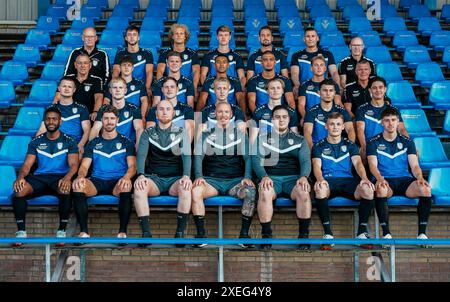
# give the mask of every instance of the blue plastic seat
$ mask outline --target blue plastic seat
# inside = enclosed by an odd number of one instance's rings
[[[414,21],[418,21],[420,18],[425,17],[431,17],[431,14],[427,6],[422,4],[413,4],[409,9],[408,14],[409,18],[413,20]]]
[[[300,17],[296,17],[292,18],[289,17],[285,18],[281,18],[279,26],[279,30],[282,36],[283,36],[288,32],[294,31],[297,32],[303,31],[302,21]]]
[[[317,18],[322,17],[333,17],[333,15],[330,9],[327,5],[319,5],[311,7],[310,14],[310,21],[315,21]]]
[[[27,200],[28,205],[33,206],[55,206],[59,204],[59,201],[57,197],[53,195],[43,195],[41,196],[28,199]]]
[[[54,98],[58,86],[56,81],[52,81],[39,79],[39,80],[34,81],[28,98],[24,102],[24,106],[47,106],[51,104]]]
[[[360,17],[366,17],[366,15],[362,7],[358,4],[354,5],[352,5],[346,6],[344,7],[342,17],[343,15],[343,19],[347,21],[351,19],[349,18]]]
[[[412,199],[405,196],[392,196],[392,197],[388,199],[388,206],[417,206],[419,201],[418,198]]]
[[[432,84],[436,82],[440,82],[445,80],[441,69],[439,65],[435,62],[430,62],[428,63],[420,63],[417,68],[416,70],[415,77],[415,81],[422,87],[431,87]]]
[[[444,51],[446,47],[450,46],[450,31],[433,31],[430,37],[429,45],[434,48],[435,51]]]
[[[75,48],[75,47],[71,45],[67,45],[61,44],[56,47],[54,54],[51,60],[55,62],[66,63],[71,53]]]
[[[446,114],[445,115],[443,127],[443,131],[447,134],[450,134],[450,110],[447,110]],[[450,109],[450,106],[449,107]]]
[[[35,67],[41,60],[40,52],[38,47],[33,45],[19,44],[17,47],[13,57],[13,61],[15,61],[24,62],[27,66],[28,67]]]
[[[199,34],[200,32],[200,24],[197,20],[193,20],[188,17],[179,17],[177,23],[184,24],[188,27],[190,33],[193,34],[191,33]]]
[[[70,29],[77,30],[83,30],[87,28],[95,28],[95,25],[94,20],[86,17],[81,17],[83,18],[77,19],[72,21],[72,25],[71,25]]]
[[[306,0],[305,7],[307,11],[311,11],[309,10],[314,6],[319,6],[328,5],[326,0]],[[278,2],[277,0],[276,2]]]
[[[386,95],[391,98],[392,104],[400,109],[409,109],[420,108],[421,104],[418,102],[411,85],[408,81],[404,81],[398,82],[389,83],[387,89]]]
[[[46,80],[59,82],[62,77],[63,77],[65,68],[65,64],[63,63],[55,62],[51,61],[46,63],[42,72],[40,80]]]
[[[414,142],[418,151],[419,155],[419,161],[420,167],[424,170],[429,170],[433,168],[444,167],[450,167],[450,162],[447,157],[441,142],[439,138],[435,136],[431,137],[418,137],[414,138]]]
[[[62,42],[62,44],[67,45],[69,45],[75,47],[79,47],[83,45],[82,34],[83,30],[77,29],[70,29],[65,32]]]
[[[141,27],[140,31],[147,31],[158,32],[162,34],[164,31],[164,21],[160,19],[156,19],[147,17],[145,19],[144,17]]]
[[[51,43],[51,41],[49,33],[44,30],[32,29],[28,31],[25,42],[26,45],[32,45],[37,47],[41,50],[46,50]]]
[[[132,6],[128,6],[120,5],[121,6],[116,5],[111,15],[113,17],[120,17],[127,18],[131,21],[134,17],[134,9]]]
[[[286,57],[289,66],[290,66],[292,57],[294,53],[303,49],[305,48],[303,47],[291,47],[287,50],[287,59]]]
[[[160,48],[162,44],[162,39],[158,32],[148,31],[141,31],[140,38],[140,45],[145,48],[149,48],[153,47]]]
[[[2,175],[2,180],[0,183],[0,205],[10,205],[12,199],[11,199],[13,192],[13,183],[15,182],[16,178],[16,174],[15,170],[13,166],[1,165],[0,168],[0,175]]]
[[[447,22],[450,22],[450,4],[444,4],[442,7],[441,15],[441,19],[442,19]]]
[[[212,18],[229,18],[234,19],[233,6],[227,5],[215,5],[217,6],[212,6],[211,17]]]
[[[346,46],[333,46],[328,49],[332,54],[338,67],[343,59],[349,56],[350,56],[350,51],[348,47]]]
[[[420,0],[400,0],[399,3],[399,7],[404,9],[408,9],[409,8],[413,5],[417,5],[420,4]]]
[[[100,7],[102,9],[106,9],[108,6],[108,0],[88,0],[87,5]]]
[[[403,77],[399,66],[396,62],[388,62],[384,63],[381,63],[376,65],[376,74],[384,78],[388,84],[392,82],[396,82],[403,81]]]
[[[351,35],[356,35],[360,32],[364,32],[371,31],[373,30],[370,22],[365,16],[363,17],[351,17],[349,20],[349,31],[353,34]]]
[[[119,0],[118,6],[119,5],[130,6],[134,8],[135,9],[139,9],[140,7],[140,5],[139,0]]]
[[[245,24],[245,32],[246,34],[249,32],[255,31],[259,31],[261,27],[268,25],[267,20],[267,18],[263,17],[265,18],[254,18],[246,19]]]
[[[402,17],[390,17],[385,19],[384,20],[383,27],[383,31],[386,35],[386,36],[390,37],[394,36],[396,32],[401,31],[408,31],[405,21]]]
[[[167,9],[163,7],[157,6],[158,7],[154,7],[147,9],[144,19],[148,19],[149,18],[151,19],[165,22],[167,19]]]
[[[259,48],[260,46],[260,44],[258,32],[252,32],[247,35],[246,44],[246,45],[248,49],[252,48]]]
[[[429,100],[430,104],[432,104],[436,110],[450,110],[450,81],[446,80],[448,81],[437,82],[432,84],[431,87],[429,94]]]
[[[80,14],[81,18],[84,18],[89,19],[94,21],[98,21],[101,19],[102,15],[102,10],[100,7],[88,5],[84,5],[81,9]]]
[[[249,6],[253,6],[258,5],[265,6],[264,0],[247,0],[245,1],[244,2],[243,7],[245,8]],[[225,3],[227,2],[225,1],[224,1]]]
[[[447,46],[446,48],[445,46],[442,57],[442,62],[447,65],[448,68],[450,68],[450,46]]]
[[[415,46],[419,45],[418,39],[417,38],[415,32],[411,31],[399,31],[395,33],[392,44],[396,49],[398,51],[402,52],[409,46]]]
[[[359,32],[358,36],[363,40],[365,47],[382,46],[382,42],[379,35],[377,31],[369,31],[367,32]]]
[[[29,107],[27,106],[20,109],[15,121],[13,128],[9,129],[8,135],[29,136],[34,136],[39,128],[41,123],[43,119],[44,107]]]
[[[58,18],[56,18],[49,16],[40,16],[37,23],[36,29],[47,31],[50,35],[53,35],[60,30],[60,26]]]
[[[0,92],[1,90],[0,97],[0,108],[6,108],[10,106],[12,102],[14,102],[16,98],[16,95],[13,83],[10,81],[0,80]]]
[[[66,19],[67,17],[67,13],[68,7],[64,5],[50,5],[47,10],[46,15],[47,16],[56,18],[61,21]]]
[[[285,49],[289,49],[291,47],[301,47],[305,45],[304,40],[303,42],[304,33],[302,32],[288,32],[284,37],[283,41],[283,45]]]
[[[435,136],[436,132],[432,131],[425,113],[422,109],[401,109],[400,111],[405,127],[409,134],[412,138],[422,136]]]
[[[296,18],[300,16],[298,10],[297,6],[296,6],[295,2],[294,2],[290,5],[281,6],[278,10],[277,19],[279,21],[283,19],[284,18]]]
[[[399,16],[395,7],[396,6],[388,5],[383,5],[382,3],[381,8],[381,12],[380,16],[382,20],[385,20],[386,18],[397,17]]]
[[[329,206],[336,207],[349,207],[358,206],[359,204],[360,203],[354,200],[342,197],[336,197],[331,199],[328,202]],[[290,199],[286,198],[277,198],[275,205],[277,207],[295,207],[295,203]]]
[[[438,206],[450,206],[450,184],[448,180],[450,179],[450,168],[432,168],[429,174],[428,181],[431,187],[434,204]]]
[[[122,31],[112,30],[104,30],[102,33],[101,38],[100,36],[99,44],[105,45],[109,45],[119,47],[123,47],[124,43],[124,35]],[[147,39],[147,37],[145,37],[141,32],[140,37],[140,41]],[[157,33],[156,36],[157,34],[160,39],[160,37]]]
[[[199,44],[198,35],[195,33],[191,34],[188,41],[187,40],[186,46],[194,50],[198,50]]]
[[[124,32],[125,30],[129,25],[128,19],[119,17],[111,17],[109,18],[105,29],[112,30],[120,31]]]
[[[337,0],[336,4],[336,8],[341,11],[343,11],[345,7],[350,6],[360,5],[359,4],[357,0]]]
[[[333,17],[320,17],[316,19],[314,23],[314,27],[319,34],[322,32],[327,31],[332,31],[330,32],[338,31],[338,29],[335,18]]]
[[[28,80],[28,72],[26,64],[23,62],[18,62],[14,61],[10,60],[12,61],[6,61],[3,65],[3,67],[0,72],[0,80],[12,81],[11,82],[15,85],[13,86],[22,85],[25,81],[27,78]]]
[[[265,6],[249,6],[244,9],[244,19],[261,18],[266,18]]]
[[[415,69],[421,63],[431,62],[431,58],[426,47],[422,45],[417,45],[419,46],[410,46],[405,49],[403,62],[410,68]]]
[[[189,17],[196,20],[200,21],[201,17],[201,12],[199,8],[198,7],[186,6],[181,6],[179,12],[179,17]]]
[[[320,44],[322,48],[327,49],[332,46],[342,46],[346,45],[345,42],[343,35],[340,31],[331,32],[329,31],[325,31],[320,34]]]
[[[115,46],[105,45],[99,44],[98,43],[97,48],[103,50],[107,53],[110,65],[111,66],[115,65],[114,64],[115,57],[118,51],[118,48]]]
[[[420,19],[419,17],[418,29],[419,33],[424,36],[429,36],[434,32],[443,30],[442,29],[438,19],[435,17],[421,17]]]
[[[25,136],[17,136],[9,135],[5,137],[5,138],[1,146],[0,151],[0,165],[11,165],[17,168],[21,167],[24,161],[28,147],[28,143],[31,141],[31,137]]]

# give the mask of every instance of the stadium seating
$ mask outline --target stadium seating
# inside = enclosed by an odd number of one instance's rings
[[[56,18],[61,21],[66,19],[67,17],[67,6],[63,5],[50,5],[47,10],[46,15],[47,16]]]
[[[437,31],[441,31],[442,29],[438,19],[434,17],[423,17],[419,19],[418,27],[418,31],[421,35],[426,36],[430,36],[433,32]]]
[[[287,60],[289,67],[291,63],[291,59],[294,53],[303,49],[305,48],[303,47],[291,47],[287,52]]]
[[[124,32],[126,28],[127,28],[129,24],[128,19],[119,17],[109,17],[106,25],[106,29],[111,30],[121,31]]]
[[[108,0],[88,0],[87,5],[100,7],[102,9],[106,9],[108,6]]]
[[[51,61],[46,63],[42,72],[40,80],[58,81],[60,80],[64,73],[65,68],[65,64]]]
[[[412,46],[406,47],[403,60],[406,65],[407,63],[407,67],[415,69],[421,63],[431,62],[431,58],[426,47],[422,45],[417,45],[419,46]]]
[[[130,6],[125,6],[121,5],[123,6],[115,6],[115,7],[111,15],[113,17],[120,17],[127,18],[131,21],[134,17],[134,8]]]
[[[341,61],[346,57],[350,55],[350,50],[348,46],[333,46],[328,49],[331,53],[332,53],[335,60],[337,66],[339,66]]]
[[[450,81],[447,80],[447,81],[432,83],[429,95],[429,100],[430,104],[432,104],[436,110],[450,110]]]
[[[443,127],[443,130],[447,135],[450,134],[450,110],[448,110],[445,115]]]
[[[227,25],[234,33],[234,27],[233,20],[228,18],[213,18],[211,22],[210,31],[212,35],[216,35],[216,29],[222,25]]]
[[[369,31],[367,32],[359,32],[358,36],[363,40],[365,47],[382,46],[382,42],[379,35],[377,31]]]
[[[155,47],[159,49],[162,45],[162,41],[161,37],[158,32],[148,31],[141,31],[140,36],[140,43],[141,47],[146,48],[150,48]]]
[[[139,0],[119,0],[118,6],[119,5],[128,6],[132,7],[137,10],[138,8],[139,10],[140,6]]]
[[[60,30],[60,27],[59,20],[50,16],[40,16],[37,23],[36,29],[41,30],[47,31],[50,35],[53,35]]]
[[[148,17],[144,18],[141,27],[140,31],[149,31],[158,32],[162,34],[164,30],[164,22],[161,20],[156,20],[153,18],[146,18]],[[121,19],[122,21],[127,19]]]
[[[288,32],[294,31],[295,32],[301,32],[303,31],[302,20],[298,17],[293,18],[289,17],[287,18],[282,18],[280,21],[279,30],[282,36],[283,36]]]
[[[251,18],[246,20],[245,23],[245,27],[244,29],[246,34],[253,31],[259,31],[261,27],[268,25],[267,20],[267,18],[263,17],[265,18]]]
[[[386,95],[392,100],[392,104],[400,109],[406,108],[409,109],[420,108],[421,104],[417,100],[411,85],[408,81],[403,81],[401,82],[397,82],[389,83],[387,89]]]
[[[380,16],[382,20],[384,20],[388,18],[397,17],[399,16],[395,7],[396,6],[390,5],[383,5],[382,3],[381,8],[381,12]]]
[[[144,19],[151,19],[161,21],[167,21],[167,10],[165,7],[157,6],[158,7],[154,7],[147,9]]]
[[[52,61],[62,63],[66,63],[71,53],[75,47],[69,45],[59,44],[61,45],[57,45],[53,56],[52,59]]]
[[[33,82],[33,84],[28,98],[24,102],[24,106],[47,106],[51,104],[54,98],[55,94],[57,90],[57,82],[55,81],[44,80],[40,79]]]
[[[1,146],[0,151],[0,165],[11,165],[16,168],[20,168],[24,161],[26,155],[28,144],[31,140],[31,137],[25,136],[17,136],[9,135],[5,137],[5,138]]]
[[[2,175],[2,180],[0,183],[0,205],[7,205],[11,204],[11,197],[13,193],[13,184],[16,179],[16,174],[15,170],[13,166],[5,165],[1,165],[0,168],[0,175]]]
[[[357,35],[361,32],[372,31],[372,27],[370,21],[365,17],[351,17],[349,20],[349,30],[353,36]]]
[[[37,46],[22,44],[18,44],[17,47],[13,57],[13,61],[15,61],[24,62],[27,66],[28,67],[35,67],[37,64],[41,59],[39,48]]]
[[[450,168],[432,168],[429,174],[428,181],[432,189],[432,195],[434,204],[438,206],[450,206],[450,188],[448,180],[450,179]]]
[[[44,109],[43,107],[22,107],[18,114],[13,128],[9,129],[8,135],[27,136],[34,136],[39,128],[40,125],[43,119]]]
[[[392,62],[392,58],[387,47],[388,46],[383,45],[381,46],[368,47],[366,50],[366,57],[370,58],[371,59],[377,64],[381,63]]]
[[[431,14],[427,6],[426,5],[418,4],[413,4],[409,9],[408,14],[409,18],[413,20],[414,21],[418,21],[420,18],[425,17],[431,17]]]
[[[418,151],[419,155],[419,161],[420,165],[423,170],[429,170],[433,168],[444,167],[450,167],[450,162],[447,157],[444,150],[442,145],[438,137],[435,136],[431,137],[418,137],[414,138],[414,142]]]
[[[311,7],[310,14],[310,21],[315,21],[317,18],[322,17],[328,17],[332,18],[333,16],[333,15],[331,11],[327,5],[319,5]]]
[[[95,28],[95,25],[94,20],[86,17],[84,17],[77,20],[75,20],[72,22],[71,29],[76,30],[83,30],[90,27]]]
[[[0,108],[6,108],[10,106],[12,102],[14,102],[16,98],[16,95],[13,83],[10,81],[0,80],[0,92],[1,90],[0,97]]]
[[[115,46],[111,46],[107,45],[97,44],[97,48],[103,50],[107,53],[110,65],[111,66],[113,66],[115,57],[118,50],[119,49]]]
[[[91,20],[95,21],[99,21],[102,16],[102,12],[101,8],[96,6],[84,5],[81,9],[80,14],[81,18],[91,19]]]
[[[342,16],[344,20],[348,22],[351,19],[349,18],[362,17],[360,18],[366,17],[366,15],[362,7],[358,4],[354,5],[349,5],[344,7]]]
[[[332,46],[342,46],[346,45],[345,42],[343,35],[340,31],[333,32],[327,31],[320,33],[320,43],[321,47],[327,49]]]
[[[430,47],[433,47],[435,51],[444,51],[446,47],[450,46],[450,31],[435,31],[431,34],[429,43]]]
[[[26,37],[25,44],[30,45],[36,46],[37,47],[41,50],[46,50],[51,43],[51,41],[49,33],[44,30],[32,29],[30,30],[29,30]]]
[[[62,42],[62,44],[67,45],[69,45],[75,47],[80,47],[83,45],[82,34],[82,30],[78,29],[70,29],[65,32]]]
[[[450,68],[450,46],[449,46],[445,47],[445,48],[443,52],[442,58],[442,62],[447,65],[448,68]]]
[[[3,65],[3,66],[0,72],[0,80],[12,81],[11,82],[15,85],[13,86],[22,85],[25,81],[27,78],[28,80],[28,72],[26,64],[22,62],[10,61],[6,61]]]
[[[184,24],[188,27],[190,33],[193,34],[191,33],[199,34],[200,32],[200,24],[197,20],[193,20],[188,17],[179,17],[177,23]],[[163,23],[162,31],[164,31],[164,25]]]
[[[280,6],[278,9],[277,20],[279,21],[284,18],[294,18],[299,17],[299,14],[298,9],[295,3],[293,1],[292,4],[288,5]]]
[[[195,33],[191,33],[189,39],[186,44],[186,46],[194,50],[198,50],[199,44],[198,35]]]
[[[244,17],[245,19],[260,18],[266,18],[266,16],[265,7],[259,6],[249,6],[244,9]],[[298,14],[295,15],[298,16]],[[290,17],[292,16],[287,16]]]
[[[427,119],[425,112],[421,109],[401,109],[400,112],[406,129],[412,138],[416,137],[431,136],[435,136],[436,132],[432,131]]]
[[[319,34],[324,31],[332,31],[330,32],[338,31],[338,29],[335,18],[333,17],[320,17],[316,19],[314,23],[314,27]]]
[[[303,40],[304,34],[303,32],[287,32],[283,40],[283,45],[285,49],[289,49],[291,47],[301,47],[305,45]]]
[[[441,19],[442,19],[447,22],[450,22],[450,4],[445,4],[442,6]]]
[[[248,34],[246,44],[247,48],[259,48],[260,46],[260,44],[258,32],[252,32]]]
[[[308,11],[314,6],[319,6],[328,5],[326,0],[306,0],[305,5],[306,10]],[[277,0],[276,2],[278,2]]]
[[[402,17],[389,17],[384,20],[383,27],[383,32],[389,37],[390,37],[394,36],[396,32],[401,31],[408,31],[405,21]]]
[[[408,9],[409,8],[413,5],[417,5],[420,4],[420,0],[400,0],[399,3],[399,7],[404,9]]]
[[[415,46],[419,45],[419,43],[415,33],[412,31],[399,31],[395,33],[392,44],[396,49],[398,51],[403,52],[407,46]]]
[[[403,81],[403,77],[400,68],[398,64],[394,62],[388,62],[384,63],[381,63],[376,65],[376,74],[384,78],[388,84],[392,82],[394,82]]]
[[[99,44],[119,47],[123,47],[124,45],[124,36],[122,31],[114,30],[104,30],[102,33],[101,38],[100,36]],[[147,38],[144,34],[140,34],[140,41],[147,39]],[[156,32],[155,35],[157,35],[160,39],[160,37]]]
[[[435,62],[430,62],[428,63],[420,63],[417,67],[415,75],[415,81],[422,87],[431,87],[432,84],[436,82],[444,81],[444,75],[443,77],[442,71],[439,65]]]

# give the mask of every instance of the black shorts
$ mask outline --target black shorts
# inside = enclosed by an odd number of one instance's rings
[[[88,179],[93,183],[97,191],[97,195],[103,195],[101,194],[108,195],[112,195],[113,193],[114,188],[120,179],[121,178],[116,179],[106,180],[98,178],[92,177]]]
[[[62,174],[45,174],[33,175],[29,175],[24,178],[31,186],[33,189],[33,196],[40,196],[50,194],[54,194],[58,192],[58,184],[61,179],[66,175]]]
[[[397,195],[402,196],[406,196],[406,192],[408,188],[416,179],[412,177],[401,177],[397,178],[386,178],[386,180],[389,184],[389,186],[392,190],[395,197]]]
[[[359,180],[355,178],[331,178],[325,180],[328,182],[330,191],[330,195],[329,199],[336,197],[343,197],[354,200],[355,199],[354,194],[358,185],[359,185]]]

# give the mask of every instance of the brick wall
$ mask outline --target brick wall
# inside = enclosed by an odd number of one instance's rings
[[[217,249],[211,248],[203,249],[153,247],[146,249],[106,249],[86,250],[86,281],[217,281]],[[281,247],[270,252],[246,251],[235,249],[226,249],[224,255],[225,281],[353,281],[354,271],[354,253],[348,250],[342,250],[330,252],[316,251],[311,253],[295,251]],[[450,281],[450,253],[436,248],[423,250],[397,251],[396,267],[397,281]],[[43,281],[45,277],[44,249],[29,246],[21,249],[13,249],[2,246],[0,250],[0,281]],[[30,237],[39,236],[53,236],[57,223],[57,213],[53,210],[33,210],[27,214],[27,231]],[[115,236],[118,226],[118,215],[116,211],[104,211],[91,210],[90,215],[90,228],[92,235],[102,237]],[[391,232],[396,237],[416,237],[416,212],[391,212]],[[151,226],[154,237],[173,237],[176,221],[174,211],[166,210],[151,212]],[[294,212],[283,210],[275,214],[273,223],[275,237],[297,238],[298,226]],[[433,238],[443,238],[450,236],[450,214],[446,212],[433,212],[430,220],[429,235]],[[333,228],[336,237],[350,237],[354,230],[351,212],[332,212]],[[224,236],[228,238],[237,237],[240,227],[240,215],[238,211],[224,211]],[[13,236],[15,229],[13,215],[10,210],[1,210],[0,215],[0,238]],[[367,281],[366,274],[371,265],[366,263],[371,252],[359,252],[360,266],[360,281]],[[212,210],[207,213],[206,224],[211,238],[217,233],[216,219],[218,214]],[[310,237],[317,238],[322,235],[321,226],[316,213],[314,211]],[[129,228],[129,236],[140,236],[140,230],[134,213]],[[256,217],[251,228],[252,237],[260,237],[260,227]],[[189,237],[195,233],[195,226],[191,218],[187,231]],[[383,251],[382,255],[389,268],[389,253]],[[80,248],[70,251],[70,256],[80,256]],[[51,258],[53,267],[60,250],[55,250],[56,255]],[[63,281],[68,281],[64,272]]]

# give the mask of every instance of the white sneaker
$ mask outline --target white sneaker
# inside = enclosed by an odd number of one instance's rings
[[[322,244],[321,246],[321,250],[332,250],[332,247],[334,247],[334,244]],[[323,239],[331,240],[335,237],[329,234],[325,234],[324,236],[323,234]]]
[[[390,235],[392,234],[387,234],[383,236],[382,239],[392,239],[394,238]],[[380,247],[384,248],[388,248],[391,246],[388,244],[384,244]]]
[[[78,236],[78,238],[90,238],[90,235],[86,233],[82,232],[84,233],[80,233]],[[85,244],[86,243],[75,243],[76,246],[81,246]]]
[[[15,233],[15,237],[18,238],[27,238],[27,234],[26,231],[18,231]],[[19,247],[23,245],[23,243],[19,242],[13,244],[14,247]]]
[[[127,237],[128,236],[124,233],[119,233],[117,236],[118,239],[126,239]]]
[[[429,239],[427,235],[423,233],[422,233],[418,235],[417,238],[417,239],[421,240],[425,240]],[[429,245],[423,244],[421,245],[420,246],[420,247],[425,248],[430,248],[433,246]]]
[[[370,239],[370,235],[369,237],[368,233],[363,233],[359,234],[356,238],[356,239],[360,239],[365,240]],[[366,249],[373,249],[373,245],[371,244],[361,244],[360,247]]]
[[[66,238],[66,231],[62,230],[58,230],[56,233],[56,238]],[[56,246],[65,246],[65,243],[56,243]]]

